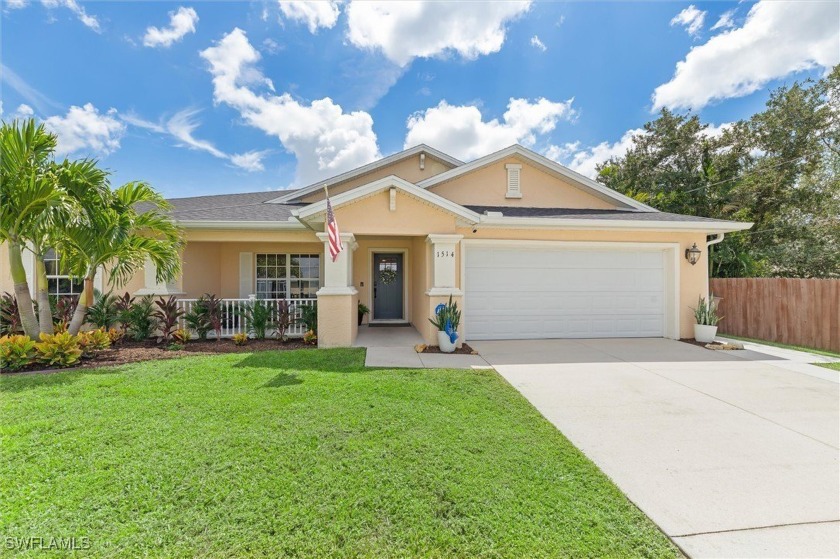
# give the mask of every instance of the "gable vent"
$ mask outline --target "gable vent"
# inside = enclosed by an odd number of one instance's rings
[[[506,198],[522,198],[520,175],[521,175],[521,169],[522,165],[518,164],[506,164],[507,176],[507,187]]]

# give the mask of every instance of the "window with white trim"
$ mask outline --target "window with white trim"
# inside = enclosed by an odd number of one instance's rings
[[[315,298],[320,284],[320,256],[316,254],[283,254],[257,253],[256,258],[256,297],[262,299],[286,299]]]
[[[47,280],[48,294],[56,297],[69,296],[77,296],[81,294],[84,286],[83,280],[76,280],[67,275],[62,268],[60,257],[52,248],[44,254],[44,261]]]

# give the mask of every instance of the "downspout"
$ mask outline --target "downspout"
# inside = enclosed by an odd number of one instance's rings
[[[711,266],[711,246],[719,243],[724,240],[725,233],[721,232],[722,233],[716,233],[711,240],[706,240],[707,252],[707,260]],[[707,281],[706,298],[711,304],[711,300],[709,298],[710,294],[709,285],[711,270],[709,270],[709,274],[707,274]]]

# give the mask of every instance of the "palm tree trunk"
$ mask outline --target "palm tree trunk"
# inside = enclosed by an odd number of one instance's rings
[[[52,310],[50,303],[48,292],[48,284],[43,255],[37,252],[35,262],[36,288],[36,297],[38,304],[38,316],[40,332],[50,334],[54,333]]]
[[[31,296],[22,259],[21,246],[18,242],[9,241],[9,252],[10,268],[21,321],[25,334],[34,339],[38,340],[40,331],[38,321],[35,314]]]
[[[84,323],[88,306],[88,301],[93,295],[93,276],[90,275],[84,279],[84,288],[78,299],[77,305],[70,323],[68,330],[71,335],[77,335]]]

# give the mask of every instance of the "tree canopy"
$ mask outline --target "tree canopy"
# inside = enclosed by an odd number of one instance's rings
[[[665,109],[635,137],[631,148],[623,157],[613,158],[598,167],[598,180],[609,187],[663,211],[756,223],[751,230],[727,234],[726,239],[714,247],[711,256],[711,274],[718,277],[772,276],[799,277],[840,277],[840,120],[840,65],[823,79],[800,82],[773,91],[763,110],[747,119],[714,128],[694,114],[677,114]]]

